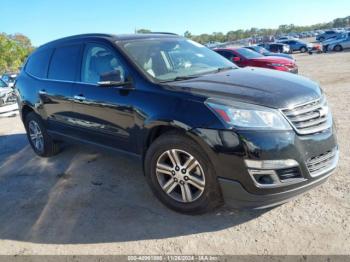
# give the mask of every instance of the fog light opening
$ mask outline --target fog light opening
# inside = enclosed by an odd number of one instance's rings
[[[270,177],[272,176],[266,175],[262,175],[262,177],[261,175],[257,181],[261,184],[273,184],[274,182],[272,178]]]

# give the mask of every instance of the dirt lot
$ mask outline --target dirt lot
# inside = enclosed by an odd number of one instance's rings
[[[94,149],[67,145],[62,153],[50,159],[41,159],[35,156],[27,142],[22,125],[18,117],[0,119],[0,254],[211,254],[350,254],[350,112],[349,108],[350,96],[350,52],[334,54],[310,55],[302,54],[296,56],[302,74],[319,82],[326,92],[336,120],[341,154],[339,168],[327,183],[284,205],[271,210],[259,211],[238,211],[223,207],[215,213],[195,217],[181,215],[168,210],[155,199],[146,185],[139,165],[135,165],[135,160],[124,156],[116,156],[106,152],[99,152]]]

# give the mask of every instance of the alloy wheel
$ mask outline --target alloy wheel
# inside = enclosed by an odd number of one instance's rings
[[[36,150],[40,152],[43,152],[44,148],[44,140],[42,132],[37,122],[33,120],[31,120],[28,125],[28,130],[30,138],[31,141]]]
[[[188,203],[195,201],[203,194],[205,187],[205,175],[202,167],[196,158],[189,153],[185,151],[177,149],[166,150],[158,159],[156,166],[156,173],[157,179],[161,187],[166,194],[178,202]]]

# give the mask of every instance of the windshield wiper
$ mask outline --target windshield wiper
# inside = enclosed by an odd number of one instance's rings
[[[238,69],[235,67],[229,66],[227,67],[223,67],[217,68],[216,72],[220,72],[229,70],[234,69]]]
[[[161,81],[162,82],[169,82],[178,81],[187,80],[191,79],[196,78],[199,76],[197,75],[190,75],[186,76],[178,76],[172,79]]]
[[[204,72],[200,74],[195,75],[179,76],[175,77],[174,79],[161,81],[162,82],[169,82],[178,81],[187,80],[199,77],[199,76],[213,73],[225,71],[233,69],[238,69],[235,67],[229,66],[227,67],[221,67],[216,69],[212,71],[206,72]]]

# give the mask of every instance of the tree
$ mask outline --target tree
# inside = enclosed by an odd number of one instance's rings
[[[27,57],[34,49],[31,44],[30,39],[25,36],[21,34],[9,35],[2,33],[0,35],[0,74],[7,72],[14,72],[18,71]]]
[[[151,33],[152,31],[148,29],[139,29],[135,31],[137,32],[135,33],[144,34]]]
[[[192,37],[192,34],[188,31],[187,30],[184,34],[184,38],[185,37],[189,39],[193,38]]]
[[[319,23],[314,25],[306,26],[299,26],[292,24],[288,24],[280,25],[277,29],[265,28],[260,29],[254,27],[250,29],[246,30],[239,29],[234,31],[233,30],[229,31],[225,34],[219,32],[215,32],[211,34],[207,34],[193,35],[188,31],[184,32],[184,36],[200,43],[204,44],[212,41],[215,42],[219,42],[234,41],[247,38],[254,37],[264,37],[269,36],[280,35],[290,33],[297,33],[319,29],[325,29],[339,27],[350,27],[350,16],[347,17],[334,19],[332,22],[326,23]]]

